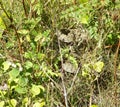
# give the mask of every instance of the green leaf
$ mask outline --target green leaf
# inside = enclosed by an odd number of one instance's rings
[[[69,52],[69,50],[70,49],[66,48],[61,50],[62,52],[61,51],[62,55],[66,55],[67,56]]]
[[[40,61],[42,61],[45,57],[46,55],[42,53],[38,53],[37,56]]]
[[[28,79],[23,77],[20,77],[18,81],[19,86],[23,87],[27,85],[28,81]]]
[[[36,42],[39,41],[42,37],[42,33],[40,33],[35,37],[34,41]]]
[[[19,68],[19,71],[22,71],[23,69],[20,63],[16,63],[16,64]]]
[[[16,86],[15,89],[15,91],[19,93],[20,94],[25,94],[27,91],[28,90],[24,87],[25,88],[18,86]]]
[[[37,102],[33,104],[33,107],[41,107],[40,103],[38,102]]]
[[[33,53],[29,51],[30,52],[25,52],[24,57],[27,58],[31,59],[31,58],[33,55]]]
[[[85,24],[89,24],[88,23],[89,18],[88,15],[83,15],[81,18],[81,23]]]
[[[47,73],[49,76],[56,77],[60,76],[59,73],[57,73],[53,72],[50,68],[49,70],[48,68]]]
[[[36,0],[31,0],[31,4],[33,4],[35,1]]]
[[[90,66],[89,64],[84,64],[82,68],[82,76],[84,76],[85,77],[89,75],[91,71]]]
[[[25,35],[29,33],[29,30],[23,29],[21,30],[16,31],[20,34],[21,34]]]
[[[40,107],[44,107],[45,105],[45,101],[44,101],[40,103]]]
[[[45,37],[49,37],[48,36],[50,32],[50,30],[47,30],[43,32],[43,34]]]
[[[107,36],[110,40],[111,38],[112,40],[113,36],[112,34],[108,34]]]
[[[16,107],[17,103],[17,100],[13,99],[11,99],[10,102],[12,106],[12,107]]]
[[[89,75],[88,72],[84,71],[82,71],[82,76],[85,77]]]
[[[0,107],[4,107],[5,103],[4,101],[0,101]]]
[[[42,85],[38,85],[39,88],[43,91],[45,91],[45,89]]]
[[[0,16],[0,29],[6,29],[6,27],[2,18]]]
[[[40,94],[40,89],[38,85],[34,85],[33,83],[31,90],[32,95],[33,93],[33,97],[34,97],[39,94]]]
[[[88,2],[88,0],[79,0],[80,3],[84,3]]]
[[[45,105],[45,101],[41,101],[43,102],[35,102],[33,105],[33,107],[44,107]]]
[[[118,70],[120,70],[120,63],[118,66]]]
[[[33,67],[33,63],[29,61],[28,61],[26,62],[25,63],[25,68],[28,69]]]
[[[68,58],[73,65],[77,68],[78,66],[78,64],[75,58],[71,56],[68,57]]]
[[[93,66],[93,69],[97,72],[101,72],[103,67],[104,67],[104,63],[100,61],[96,62]]]
[[[27,97],[26,97],[22,100],[22,104],[27,104],[29,102],[29,98]]]
[[[116,36],[119,38],[117,39],[120,39],[120,35]]]
[[[10,78],[14,79],[19,75],[20,71],[18,69],[14,68],[9,72],[9,74]]]
[[[92,105],[89,107],[99,107],[96,105]]]
[[[26,35],[26,39],[29,43],[31,41],[30,36],[31,35]]]
[[[9,61],[5,61],[4,63],[3,61],[3,67],[4,71],[8,70],[11,64]]]
[[[2,34],[3,36],[4,29],[0,29],[0,38],[2,38]]]

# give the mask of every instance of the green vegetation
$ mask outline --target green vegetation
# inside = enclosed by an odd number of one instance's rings
[[[0,0],[0,107],[68,107],[120,107],[120,100],[119,96],[120,92],[120,55],[119,57],[120,49],[120,1],[118,0],[51,0]]]

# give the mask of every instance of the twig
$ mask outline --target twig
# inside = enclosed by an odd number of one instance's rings
[[[11,22],[14,20],[9,16],[2,3],[1,1],[0,4],[1,8],[6,15],[7,17],[10,21]]]
[[[90,90],[90,94],[89,103],[89,107],[91,107],[92,103],[93,90],[93,84],[91,82]]]
[[[46,74],[46,75],[54,84],[54,86],[55,84],[58,89],[59,89],[59,87],[57,83],[49,76],[45,70],[42,71]],[[41,65],[38,59],[36,59],[37,62],[40,67]]]
[[[21,63],[23,63],[22,49],[22,44],[21,46],[20,38],[17,32],[17,30],[14,24],[13,23],[13,17],[8,15],[8,14],[3,5],[1,1],[0,4],[0,5],[3,11],[6,15],[9,20],[10,20],[11,24],[12,27],[15,32],[16,38],[17,36],[19,50],[20,60],[21,58]]]
[[[67,94],[69,94],[73,87],[75,81],[77,77],[77,75],[80,69],[80,66],[77,70],[72,82],[71,86],[68,91]]]
[[[112,48],[114,46],[118,46],[119,45],[120,46],[119,42],[118,44],[109,45],[104,47],[105,49],[110,48]]]
[[[17,38],[18,42],[19,50],[19,54],[22,65],[24,61],[23,58],[23,53],[22,46],[19,35],[18,36],[17,30],[15,26],[13,26],[14,28],[15,34]]]
[[[22,0],[22,4],[24,9],[25,16],[28,17],[27,10],[26,9],[25,2],[26,1]]]
[[[117,107],[117,62],[118,54],[120,46],[120,40],[119,38],[119,42],[116,50],[114,62],[114,80],[115,88],[114,97],[115,107]]]
[[[63,64],[63,57],[61,52],[61,48],[59,38],[58,40],[59,52],[60,53],[61,63],[62,68],[61,71],[61,77],[63,88],[64,94],[65,106],[68,107],[70,107],[68,105],[67,92],[65,85],[64,79],[64,75]],[[57,32],[58,32],[58,31],[57,30]]]

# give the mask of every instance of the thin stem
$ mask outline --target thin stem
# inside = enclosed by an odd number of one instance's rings
[[[24,9],[25,16],[28,17],[27,10],[26,9],[25,2],[26,1],[22,0],[22,4]]]
[[[73,87],[75,81],[77,77],[77,75],[80,69],[80,66],[77,70],[72,82],[71,86],[68,91],[67,93],[68,95],[71,91]]]
[[[24,61],[23,58],[23,54],[22,56],[23,52],[22,47],[19,35],[18,35],[16,27],[14,25],[14,28],[15,34],[18,40],[19,52],[20,57],[22,65]]]
[[[1,8],[6,15],[7,17],[10,21],[12,24],[13,19],[9,16],[2,3],[1,1],[0,4]]]
[[[13,18],[9,16],[2,3],[1,1],[0,4],[0,5],[3,11],[6,15],[9,20],[10,20],[12,28],[14,29],[15,33],[16,36],[18,41],[19,53],[21,61],[22,64],[23,62],[22,49],[22,44],[21,46],[20,38],[17,32],[17,30],[14,24],[13,23]]]
[[[114,62],[114,80],[115,88],[114,97],[115,103],[115,107],[117,107],[117,64],[118,54],[120,46],[120,40],[119,38],[119,42],[116,50]]]
[[[61,77],[63,89],[64,94],[65,106],[68,107],[70,107],[68,105],[67,92],[65,85],[64,79],[64,75],[63,64],[63,57],[61,52],[61,48],[59,38],[58,40],[59,52],[60,53],[61,63],[62,68],[61,71]]]
[[[90,94],[89,103],[89,107],[91,107],[92,103],[93,90],[93,84],[91,82],[90,89]]]

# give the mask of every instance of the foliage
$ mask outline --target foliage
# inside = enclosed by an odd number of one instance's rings
[[[88,64],[84,64],[82,70],[82,75],[86,77],[88,76],[88,79],[92,80],[90,81],[92,82],[96,80],[99,76],[100,75],[96,73],[100,73],[102,71],[104,64],[104,63],[100,61],[95,63],[92,62]]]
[[[110,52],[103,46],[109,45],[114,47],[112,48],[115,49],[120,36],[119,28],[120,24],[119,5],[119,0],[114,1],[106,0],[102,0],[98,2],[98,0],[94,0],[90,1],[86,0],[15,0],[4,0],[0,0],[0,106],[3,107],[29,106],[38,107],[54,107],[58,106],[62,107],[67,106],[66,102],[70,103],[68,105],[72,107],[81,106],[88,106],[88,102],[90,107],[96,107],[100,105],[98,102],[93,102],[93,106],[90,102],[91,96],[95,95],[91,92],[91,86],[98,87],[98,89],[94,88],[92,90],[99,90],[99,95],[102,89],[98,85],[96,86],[95,82],[106,80],[104,83],[113,79],[113,75],[110,79],[107,74],[108,80],[104,74],[109,73],[112,75],[111,71],[113,70],[113,65],[109,62],[113,61],[112,56],[108,57]],[[76,41],[75,35],[80,33],[78,32],[72,34],[73,38],[70,42],[65,42],[60,40],[57,31],[61,31],[61,33],[65,33],[63,38],[65,37],[67,41],[68,36],[71,35],[68,31],[74,31],[80,28],[82,32],[86,32],[88,38]],[[81,32],[80,35],[82,39],[84,35]],[[118,63],[118,70],[120,69],[120,65]],[[100,86],[105,85],[100,83]]]

